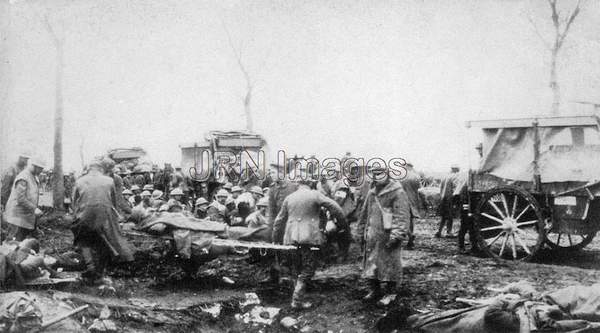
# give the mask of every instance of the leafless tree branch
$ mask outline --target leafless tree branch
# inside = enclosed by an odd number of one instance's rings
[[[244,65],[242,61],[242,56],[241,45],[239,49],[234,46],[233,40],[229,31],[224,21],[222,20],[221,20],[224,30],[225,31],[228,38],[229,45],[232,50],[232,51],[240,69],[242,73],[243,74],[247,84],[247,86],[251,87],[252,85],[252,81],[251,81],[249,73],[247,69]]]
[[[544,45],[547,49],[551,50],[552,48],[551,44],[546,40],[540,32],[537,26],[534,21],[530,15],[527,15],[527,17],[529,21],[533,27],[536,34],[540,39]]]
[[[578,0],[577,4],[574,9],[572,13],[569,16],[564,29],[562,33],[560,35],[560,41],[561,45],[562,43],[566,37],[573,22],[580,12],[581,0]]]
[[[243,75],[246,82],[246,92],[242,100],[244,106],[244,110],[246,117],[246,128],[249,132],[253,130],[253,124],[251,108],[251,104],[253,93],[254,87],[254,83],[251,79],[249,72],[243,63],[242,58],[242,51],[243,43],[240,43],[239,49],[236,48],[234,44],[230,33],[223,19],[221,19],[222,24],[225,32],[226,32],[229,44],[236,59],[239,68]]]

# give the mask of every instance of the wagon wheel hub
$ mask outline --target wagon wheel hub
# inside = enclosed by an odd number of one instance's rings
[[[517,228],[518,230],[519,228],[515,219],[508,217],[510,218],[505,218],[503,221],[503,230],[511,234],[517,232]]]
[[[496,188],[486,193],[479,203],[476,216],[481,248],[490,255],[497,258],[507,257],[514,260],[529,259],[540,247],[544,240],[545,232],[540,226],[542,220],[539,204],[531,194],[515,186],[506,186]]]

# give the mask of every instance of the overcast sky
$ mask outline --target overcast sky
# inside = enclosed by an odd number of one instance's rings
[[[257,85],[252,104],[256,132],[264,134],[273,152],[277,150],[320,157],[337,157],[348,151],[361,157],[408,158],[420,169],[445,170],[455,162],[467,168],[474,143],[463,123],[467,120],[525,116],[549,112],[551,101],[548,85],[549,53],[528,18],[535,22],[541,35],[551,37],[550,12],[545,1],[258,1],[134,0],[12,1],[2,0],[3,57],[2,84],[3,137],[9,140],[7,157],[25,149],[42,154],[50,161],[52,157],[54,94],[55,48],[43,24],[43,15],[65,41],[64,116],[64,169],[80,169],[79,147],[82,141],[86,161],[112,147],[142,146],[154,161],[180,163],[179,143],[198,141],[207,129],[244,129],[243,101],[245,82],[230,48],[224,26],[228,29],[235,45],[241,48],[243,61]],[[577,99],[600,101],[600,1],[589,0],[573,27],[560,58],[559,71],[565,113],[579,111],[566,102]],[[566,10],[576,2],[562,0]]]

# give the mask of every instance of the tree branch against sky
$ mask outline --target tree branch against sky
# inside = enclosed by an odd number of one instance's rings
[[[550,71],[549,86],[552,91],[552,99],[551,114],[556,115],[560,114],[561,96],[560,86],[558,82],[557,67],[558,57],[572,26],[580,12],[584,1],[578,0],[575,5],[571,10],[567,10],[564,15],[559,7],[559,3],[568,1],[550,0],[546,0],[550,9],[550,14],[553,30],[553,35],[549,41],[543,36],[534,20],[529,15],[528,18],[536,34],[540,39],[544,45],[550,52]]]
[[[243,42],[240,42],[240,46],[236,47],[234,43],[230,33],[223,19],[221,21],[225,32],[227,36],[229,45],[231,49],[233,55],[237,63],[239,69],[243,75],[245,82],[245,93],[242,102],[244,106],[244,112],[246,120],[246,130],[252,133],[253,129],[253,118],[251,106],[254,88],[254,83],[250,76],[248,70],[243,61],[242,52],[243,46]]]

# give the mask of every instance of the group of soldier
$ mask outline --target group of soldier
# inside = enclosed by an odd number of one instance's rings
[[[137,220],[155,212],[183,213],[197,218],[226,223],[231,226],[251,226],[258,227],[266,225],[267,201],[268,187],[262,188],[256,185],[243,187],[229,182],[222,184],[215,189],[213,197],[190,191],[180,185],[184,183],[171,183],[169,193],[164,193],[161,189],[156,189],[152,183],[142,185],[134,184],[129,186],[125,185],[119,186],[118,176],[113,174],[117,191],[121,191],[117,199],[119,209],[125,220],[133,216],[132,220]],[[103,160],[108,170],[111,166],[110,161]]]
[[[211,196],[195,194],[184,186],[183,177],[171,177],[172,181],[158,189],[151,180],[143,184],[119,175],[112,160],[107,157],[90,162],[83,175],[76,180],[72,190],[72,230],[74,234],[74,244],[80,251],[86,267],[82,277],[93,283],[103,279],[104,268],[110,261],[125,262],[133,260],[133,250],[121,234],[119,222],[129,218],[137,212],[182,212],[196,218],[222,222],[232,226],[270,227],[272,243],[297,246],[293,263],[298,273],[291,302],[292,308],[307,308],[312,305],[305,298],[306,283],[313,277],[323,253],[337,246],[339,261],[347,260],[350,243],[355,240],[360,246],[363,257],[363,277],[368,280],[369,291],[364,301],[374,301],[389,293],[394,293],[402,278],[401,244],[410,250],[415,243],[414,228],[415,220],[425,216],[419,194],[420,178],[410,163],[406,164],[406,176],[400,180],[393,180],[384,166],[368,169],[369,177],[360,183],[344,174],[325,177],[310,175],[306,169],[298,169],[300,176],[275,180],[267,187],[227,182],[218,185]],[[4,187],[3,194],[4,217],[8,226],[8,238],[22,240],[34,231],[36,216],[42,214],[38,207],[39,185],[37,177],[46,165],[38,160],[27,161],[27,156],[22,156],[13,170],[14,179],[3,179],[3,186],[10,181],[8,200],[4,201]],[[454,193],[457,189],[456,182],[457,176],[452,176],[442,182],[442,192]],[[270,280],[278,282],[280,269],[279,262],[274,262],[271,271]],[[451,230],[446,212],[443,207],[439,236],[444,225]]]
[[[355,240],[360,245],[363,259],[362,264],[362,275],[368,282],[369,292],[363,299],[368,302],[375,301],[389,293],[395,293],[402,278],[401,246],[404,242],[409,249],[414,246],[414,220],[423,216],[418,190],[420,186],[420,178],[413,168],[411,162],[406,164],[407,175],[399,182],[390,177],[386,168],[376,167],[368,170],[369,177],[360,182],[356,182],[356,178],[345,176],[346,173],[328,178],[295,177],[295,181],[285,180],[278,180],[273,184],[269,193],[269,223],[272,227],[272,242],[298,246],[294,264],[298,271],[291,306],[295,308],[307,308],[312,305],[305,298],[306,284],[314,274],[321,255],[314,249],[329,250],[328,243],[332,241],[337,242],[341,259],[345,258],[351,241]],[[278,277],[276,268],[272,277],[275,281]],[[356,227],[350,228],[354,222]]]
[[[440,203],[439,208],[440,222],[435,237],[441,238],[444,227],[446,228],[446,237],[452,238],[457,237],[459,252],[462,254],[468,253],[465,247],[465,237],[468,232],[471,245],[471,253],[478,253],[479,249],[473,224],[473,217],[469,215],[469,207],[467,195],[467,173],[460,172],[460,168],[456,165],[452,165],[450,173],[442,179],[440,186]],[[453,220],[457,214],[460,218],[460,228],[457,236],[452,232]]]

